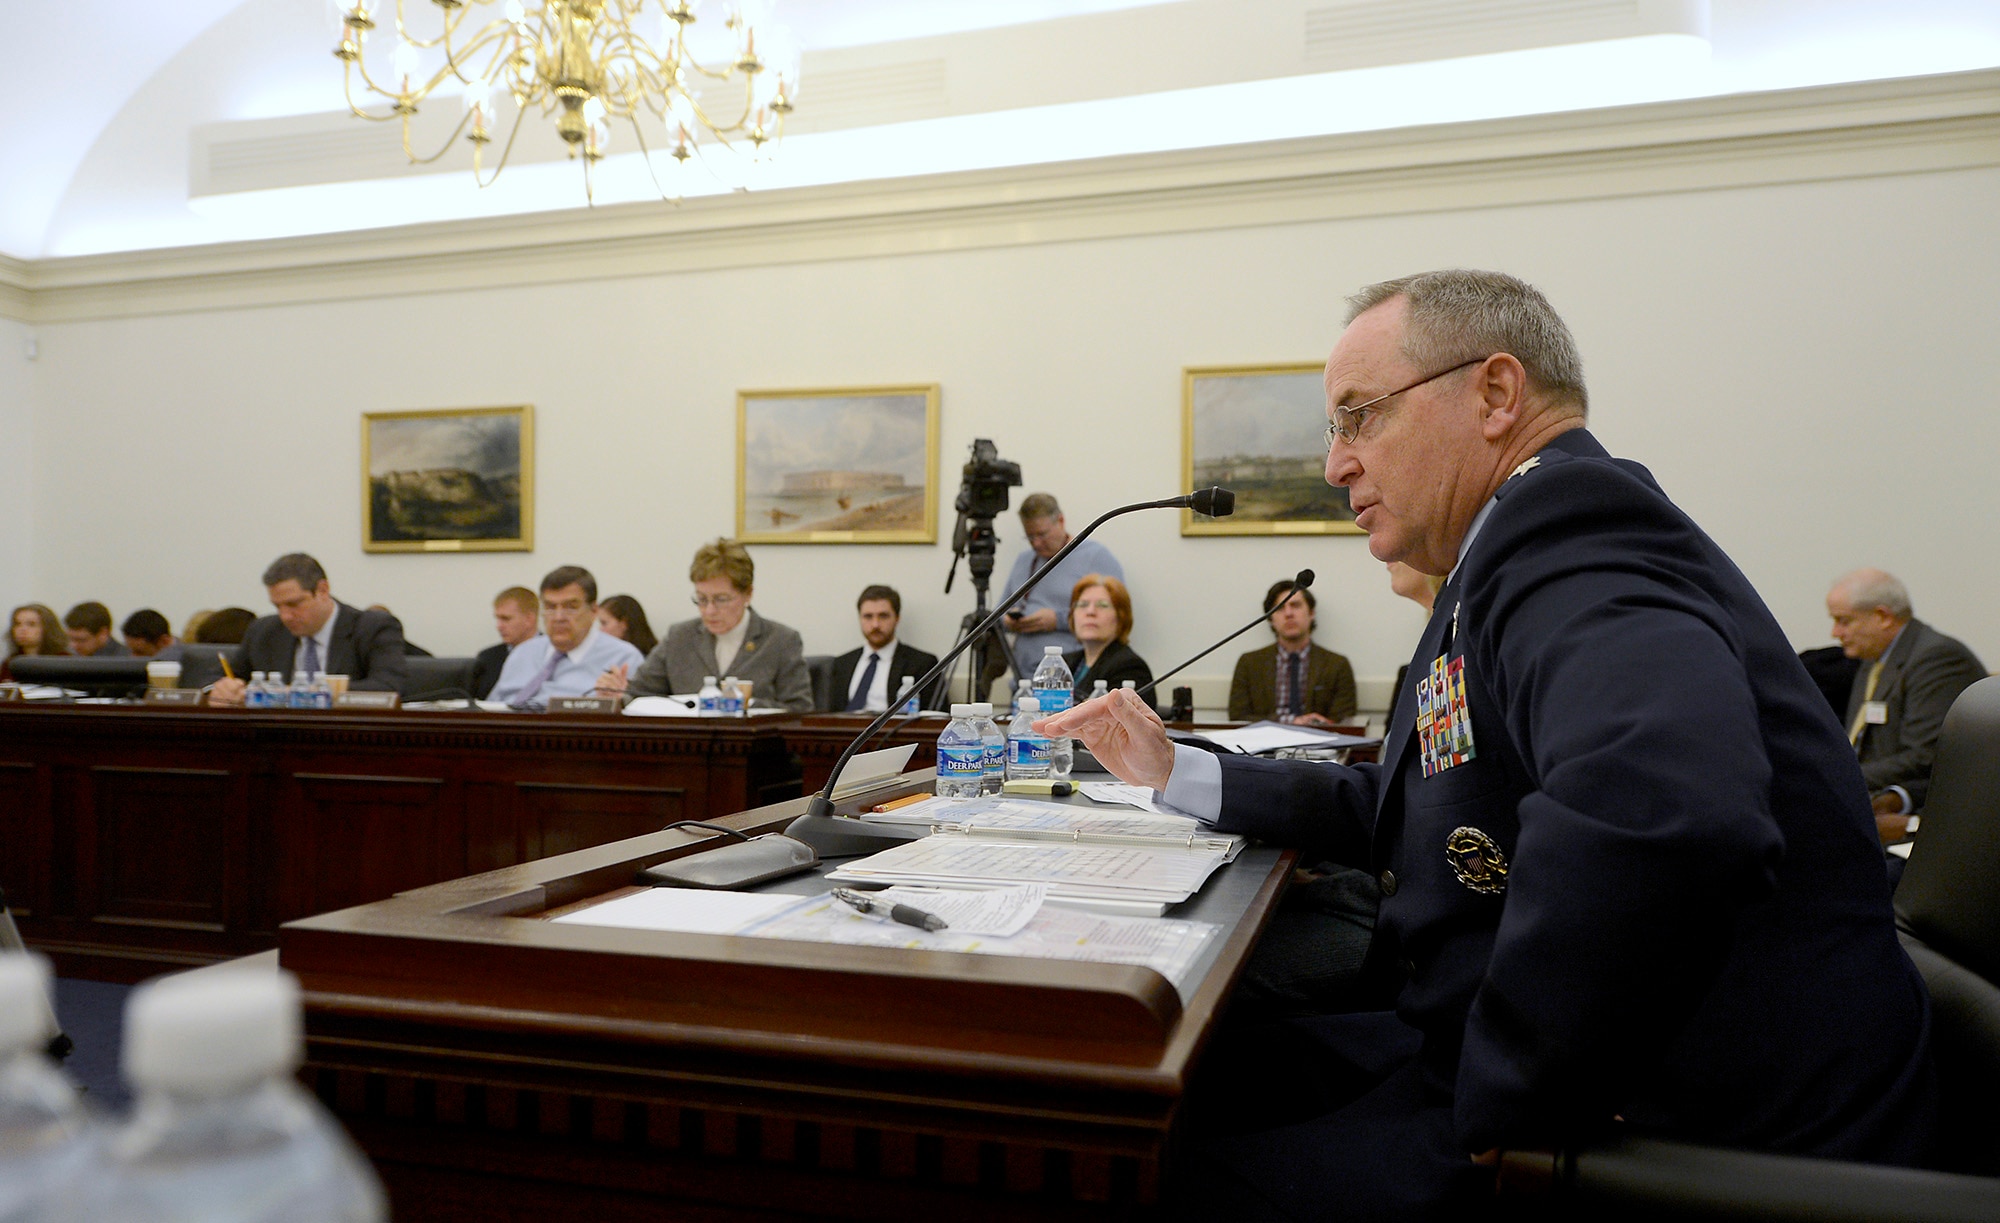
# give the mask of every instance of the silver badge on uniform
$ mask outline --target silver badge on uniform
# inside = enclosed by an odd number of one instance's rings
[[[1480,894],[1496,895],[1504,892],[1509,867],[1501,849],[1491,837],[1476,828],[1461,825],[1447,837],[1446,853],[1456,877],[1461,884]]]

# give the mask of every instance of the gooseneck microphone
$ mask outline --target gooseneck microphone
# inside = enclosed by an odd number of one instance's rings
[[[836,760],[821,791],[809,801],[807,812],[791,822],[785,834],[809,845],[821,858],[853,856],[876,852],[888,845],[927,834],[923,826],[874,824],[851,817],[836,816],[832,795],[843,770],[856,751],[895,716],[899,706],[891,703],[850,743]],[[1122,506],[1100,515],[1033,573],[1023,585],[997,601],[993,610],[911,687],[918,693],[925,692],[960,656],[995,625],[1101,525],[1115,517],[1142,510],[1165,508],[1189,508],[1213,518],[1233,513],[1234,493],[1225,488],[1211,487],[1177,497]]]
[[[1177,674],[1218,648],[1260,624],[1268,621],[1278,608],[1282,607],[1298,592],[1309,588],[1315,579],[1315,572],[1309,568],[1298,572],[1290,586],[1277,598],[1271,601],[1269,610],[1157,678],[1136,692],[1143,700],[1162,682]]]

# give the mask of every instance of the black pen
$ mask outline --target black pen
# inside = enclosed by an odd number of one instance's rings
[[[886,915],[894,921],[931,932],[947,929],[947,923],[936,915],[908,905],[891,903],[863,892],[845,888],[835,888],[831,893],[834,899],[863,913],[881,915],[886,909]]]

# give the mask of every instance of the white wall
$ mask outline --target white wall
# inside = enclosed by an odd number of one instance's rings
[[[697,544],[734,528],[734,393],[739,389],[937,381],[943,388],[939,545],[758,547],[758,609],[803,630],[810,652],[853,644],[852,595],[878,579],[905,593],[905,637],[934,649],[947,641],[970,595],[942,596],[957,467],[971,438],[985,435],[1067,505],[1073,527],[1109,505],[1176,492],[1180,466],[1180,372],[1183,365],[1320,359],[1337,335],[1341,296],[1367,280],[1455,263],[1509,269],[1541,285],[1578,332],[1595,404],[1594,427],[1614,452],[1642,460],[1739,561],[1800,647],[1827,640],[1821,598],[1830,577],[1859,564],[1885,565],[1909,581],[1920,613],[2000,666],[2000,574],[1986,540],[1999,517],[2000,347],[1992,342],[1997,169],[768,267],[380,300],[42,326],[36,414],[44,445],[35,451],[36,597],[57,606],[100,597],[119,615],[149,603],[177,622],[196,606],[264,606],[256,575],[270,558],[296,547],[319,555],[344,599],[392,605],[415,640],[442,654],[486,645],[491,593],[570,561],[593,567],[605,592],[636,593],[660,627],[687,612],[685,566]],[[1421,627],[1416,609],[1392,598],[1362,539],[1182,538],[1171,513],[1113,523],[1100,537],[1123,558],[1138,601],[1137,649],[1164,667],[1251,615],[1266,584],[1307,564],[1320,571],[1321,641],[1350,655],[1363,679],[1392,676]],[[531,555],[366,555],[359,549],[359,416],[366,411],[517,403],[537,407],[537,550]],[[1197,669],[1226,677],[1234,647]],[[1018,523],[1004,520],[1004,556],[1019,548]]]
[[[0,608],[8,609],[37,597],[33,565],[32,487],[36,475],[31,373],[37,367],[27,359],[26,346],[34,332],[25,325],[0,317],[0,437],[6,440],[0,447]]]

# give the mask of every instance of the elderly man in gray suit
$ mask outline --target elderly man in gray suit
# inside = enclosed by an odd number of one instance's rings
[[[1924,804],[1941,721],[1958,694],[1987,673],[1971,649],[1914,618],[1905,584],[1880,569],[1861,569],[1837,579],[1826,598],[1834,634],[1847,656],[1861,660],[1847,703],[1847,727],[1874,801],[1879,832],[1886,843],[1907,834],[1913,812]]]
[[[814,709],[810,674],[804,662],[801,636],[795,629],[761,617],[750,608],[755,567],[746,549],[736,541],[718,538],[698,549],[689,572],[699,617],[674,624],[633,675],[620,665],[605,672],[596,684],[599,694],[661,695],[698,693],[705,677],[732,677],[753,682],[752,700],[801,713]]]

